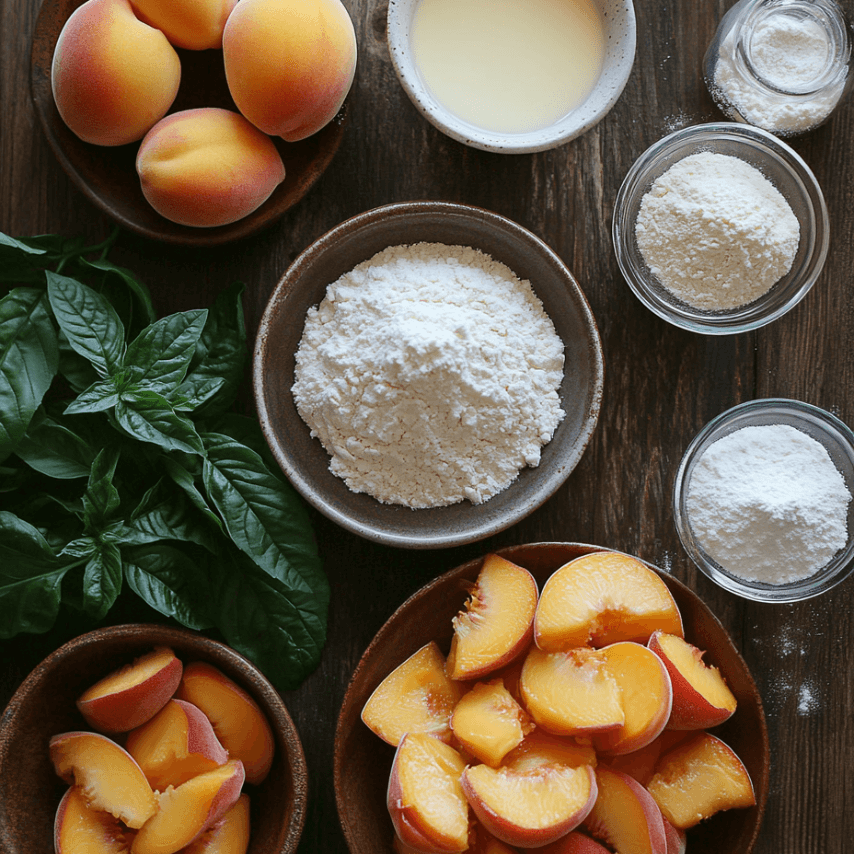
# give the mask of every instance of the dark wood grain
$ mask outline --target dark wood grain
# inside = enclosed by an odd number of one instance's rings
[[[233,244],[205,249],[174,247],[124,232],[111,258],[137,271],[152,290],[160,313],[210,305],[216,294],[237,278],[247,283],[246,320],[254,331],[269,293],[290,262],[314,239],[350,216],[389,202],[429,199],[459,201],[499,212],[535,232],[563,258],[586,293],[602,334],[606,366],[605,393],[598,428],[580,464],[559,492],[526,520],[481,544],[431,552],[412,552],[378,546],[344,531],[312,513],[333,593],[328,644],[319,669],[285,699],[304,744],[310,778],[310,801],[300,852],[343,854],[347,848],[338,825],[332,786],[333,736],[337,714],[353,669],[374,633],[410,593],[439,574],[494,547],[553,540],[601,544],[639,555],[692,587],[728,629],[753,673],[765,704],[773,757],[765,821],[753,854],[849,854],[854,836],[854,669],[847,649],[854,642],[853,579],[815,601],[774,607],[742,601],[720,590],[693,568],[678,542],[670,508],[670,493],[679,458],[691,438],[709,419],[740,401],[767,396],[794,397],[822,407],[854,425],[854,99],[849,98],[829,124],[794,143],[825,189],[832,227],[830,256],[816,287],[796,309],[768,328],[732,338],[708,338],[677,330],[654,317],[633,297],[619,274],[610,244],[610,222],[616,190],[633,161],[647,146],[676,127],[721,118],[703,85],[700,61],[719,19],[731,3],[723,0],[636,0],[639,45],[636,66],[616,107],[596,128],[565,146],[541,154],[506,156],[471,150],[443,136],[416,112],[396,80],[385,46],[385,0],[343,0],[354,18],[359,45],[359,62],[346,133],[334,161],[303,200],[270,229]],[[13,235],[59,232],[101,240],[113,225],[67,178],[41,131],[29,97],[29,47],[39,0],[4,0],[0,7],[0,230]],[[85,627],[64,619],[46,636],[26,636],[0,642],[0,704],[5,702],[37,661]],[[109,616],[113,622],[151,617],[128,605]]]

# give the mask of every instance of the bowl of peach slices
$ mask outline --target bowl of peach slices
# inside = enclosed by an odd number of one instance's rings
[[[250,662],[223,644],[183,629],[136,624],[100,629],[74,639],[50,655],[26,678],[0,718],[0,851],[9,854],[169,854],[290,854],[296,850],[304,821],[307,786],[305,761],[297,732],[276,690]]]
[[[458,567],[419,590],[392,615],[368,647],[353,676],[337,722],[334,779],[340,821],[352,854],[457,854],[511,854],[534,848],[546,854],[748,854],[757,838],[768,790],[769,746],[761,700],[749,670],[720,622],[690,588],[635,557],[589,545],[543,543],[508,548]]]

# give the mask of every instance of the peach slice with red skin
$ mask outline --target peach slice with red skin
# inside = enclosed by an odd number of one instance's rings
[[[481,824],[495,837],[509,845],[527,848],[545,846],[573,830],[584,820],[596,801],[597,787],[593,770],[590,766],[542,765],[531,771],[521,772],[505,767],[495,769],[483,764],[465,768],[462,777],[462,786],[470,805]]]
[[[384,678],[371,695],[362,710],[361,719],[373,732],[389,744],[396,746],[406,732],[426,732],[448,742],[451,740],[450,717],[464,690],[462,686],[448,678],[445,672],[445,659],[435,642],[430,642],[418,650]]]
[[[526,736],[522,742],[505,756],[502,764],[509,769],[520,772],[532,771],[543,765],[564,765],[570,767],[579,767],[585,765],[596,766],[597,757],[592,745],[581,743],[574,738],[555,736],[540,728],[536,728]]]
[[[76,785],[92,808],[105,811],[124,822],[129,828],[141,828],[155,813],[157,806],[155,795],[138,764],[125,749],[102,734],[78,731],[60,734],[51,738],[49,746],[50,757],[57,774],[67,783]]]
[[[507,753],[522,742],[526,734],[535,727],[527,714],[506,689],[502,681],[498,679],[489,682],[477,683],[458,702],[451,717],[451,729],[462,747],[479,760],[494,767],[498,765]]]
[[[540,854],[612,854],[609,850],[593,838],[579,831],[575,830],[555,842],[538,850]]]
[[[635,780],[627,775],[600,766],[596,770],[598,789],[597,801],[585,822],[585,829],[593,836],[623,854],[667,854],[667,842],[662,814],[649,792]]]
[[[209,718],[218,739],[231,758],[241,760],[245,770],[246,782],[257,785],[268,775],[274,757],[275,747],[273,732],[263,712],[247,692],[215,667],[205,662],[193,662],[186,667],[175,697],[184,700],[198,707]]]
[[[667,854],[685,854],[687,846],[687,839],[685,831],[674,827],[666,818],[663,818],[667,843]]]
[[[625,717],[624,723],[620,728],[594,736],[594,746],[603,753],[620,754],[630,753],[647,745],[658,737],[668,722],[671,712],[673,692],[668,671],[661,659],[652,650],[633,642],[619,642],[603,648],[600,652],[604,656],[607,668],[616,681],[620,689],[620,701]]]
[[[670,675],[673,688],[673,705],[668,728],[676,730],[708,729],[721,723],[730,717],[736,709],[737,701],[717,668],[707,664],[702,660],[705,653],[680,637],[657,631],[649,639],[648,645],[663,661]]]
[[[690,828],[719,811],[734,808],[746,808],[756,804],[754,789],[747,769],[731,748],[718,738],[703,731],[681,742],[661,757],[647,788],[660,808],[663,815],[676,829],[684,830]]]
[[[401,841],[415,850],[432,854],[458,854],[469,849],[469,810],[460,779],[466,764],[457,751],[440,740],[425,733],[408,733],[399,742],[392,766],[387,793],[387,805],[395,831]]]
[[[181,662],[170,648],[159,647],[103,678],[86,690],[77,700],[77,707],[89,725],[97,731],[110,734],[129,731],[141,725],[153,717],[173,695],[180,682],[183,668]]]
[[[478,679],[508,664],[529,645],[532,635],[532,628],[538,593],[537,584],[529,571],[491,553],[485,559],[475,583],[470,590],[465,607],[453,620],[454,633],[446,664],[446,671],[450,678],[457,680]]]
[[[171,700],[152,719],[128,734],[125,747],[142,769],[153,789],[164,791],[169,785],[178,786],[197,775],[214,769],[228,761],[228,753],[218,740],[208,719],[196,706],[181,700]]]
[[[520,681],[520,689],[525,707],[538,726],[558,735],[589,735],[619,728],[625,723],[625,716],[620,700],[620,687],[608,668],[606,658],[602,651],[585,648],[577,648],[565,652],[547,653],[533,646],[526,657]]]
[[[171,787],[157,795],[157,812],[140,829],[133,842],[130,854],[173,854],[191,843],[205,831],[221,819],[238,800],[245,778],[244,770],[240,760],[230,760],[212,771],[198,775],[175,789]]]
[[[250,835],[250,807],[249,796],[245,793],[241,793],[237,801],[224,815],[221,820],[206,831],[180,853],[182,854],[245,854],[248,847]]]
[[[644,644],[656,629],[680,636],[684,634],[680,612],[671,593],[656,573],[636,558],[616,552],[594,552],[575,559],[556,570],[547,581],[541,593],[534,621],[534,640],[538,647],[548,652],[563,651],[586,645],[600,647],[621,641],[633,641]]]
[[[117,819],[107,812],[91,808],[79,787],[73,786],[66,791],[57,809],[54,826],[54,844],[56,854],[127,854],[135,832],[129,830]]]
[[[661,735],[648,744],[630,753],[604,756],[601,763],[611,770],[623,772],[632,777],[645,787],[654,773],[654,768],[663,750],[663,741]]]

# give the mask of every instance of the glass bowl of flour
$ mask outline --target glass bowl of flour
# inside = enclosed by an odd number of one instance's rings
[[[253,364],[255,401],[264,435],[276,460],[298,492],[319,511],[349,531],[390,546],[423,549],[462,545],[500,532],[535,510],[562,486],[580,460],[597,422],[605,370],[596,322],[580,287],[561,259],[533,233],[497,214],[467,205],[426,201],[386,205],[348,219],[314,242],[290,266],[274,289],[259,326]]]
[[[738,405],[710,421],[688,446],[676,475],[673,494],[674,520],[682,545],[700,570],[723,588],[750,600],[769,602],[794,602],[822,594],[847,578],[854,568],[854,433],[834,415],[807,403],[785,399],[760,399]]]
[[[692,126],[672,133],[651,146],[632,166],[617,195],[612,224],[613,243],[618,264],[633,293],[657,316],[681,328],[708,335],[738,334],[764,326],[791,310],[805,297],[823,270],[829,243],[829,218],[822,190],[810,168],[791,147],[767,131],[744,124],[725,122]]]

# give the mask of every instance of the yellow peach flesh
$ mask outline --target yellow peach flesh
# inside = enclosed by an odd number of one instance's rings
[[[174,653],[169,648],[157,648],[157,649],[137,659],[131,664],[125,666],[100,680],[84,692],[79,699],[82,703],[111,694],[116,694],[146,681],[169,665],[175,658]]]
[[[74,786],[67,790],[57,810],[55,832],[55,849],[57,854],[127,854],[133,835],[132,831],[128,831],[121,822],[106,812],[94,809],[89,806],[85,797],[78,787]]]
[[[250,809],[249,796],[242,792],[237,802],[228,810],[220,821],[185,848],[182,854],[245,854],[248,847],[250,835]]]
[[[731,712],[735,711],[737,702],[717,668],[702,662],[703,652],[679,637],[659,632],[658,641],[667,657],[696,691],[713,707]]]
[[[555,736],[539,728],[531,731],[520,744],[506,755],[502,764],[509,769],[520,772],[532,771],[543,765],[565,765],[569,767],[579,767],[583,765],[596,766],[597,756],[592,746],[569,737]]]

